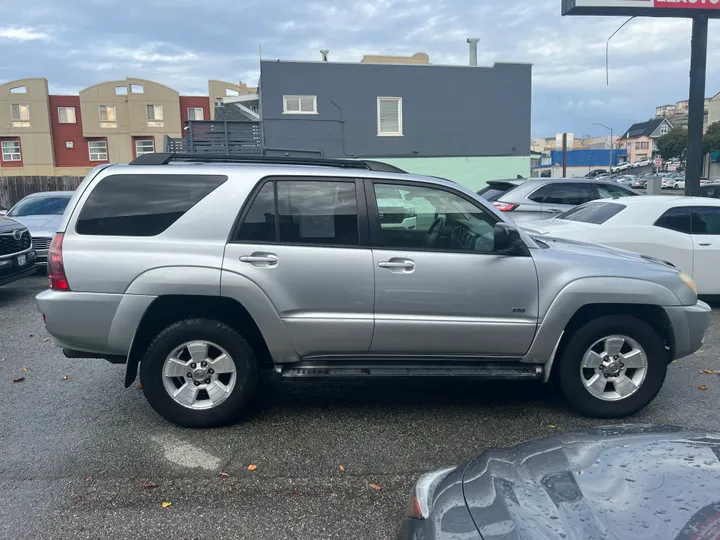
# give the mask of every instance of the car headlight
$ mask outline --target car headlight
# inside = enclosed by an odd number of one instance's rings
[[[679,272],[677,275],[688,287],[692,289],[695,294],[697,295],[697,288],[696,284],[691,276],[683,272]]]

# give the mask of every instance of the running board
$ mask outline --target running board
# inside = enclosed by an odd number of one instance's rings
[[[394,362],[385,364],[381,362],[372,364],[304,362],[285,366],[277,366],[276,370],[280,373],[283,379],[355,378],[405,378],[446,377],[476,379],[509,380],[541,380],[543,375],[542,366],[532,364],[514,363],[497,363],[491,364],[465,363],[459,364],[454,362],[440,363],[400,363]]]

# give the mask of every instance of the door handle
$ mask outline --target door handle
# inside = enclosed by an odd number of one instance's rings
[[[391,259],[388,261],[379,262],[378,265],[381,268],[393,270],[403,270],[410,271],[414,270],[416,265],[412,260],[406,259]]]
[[[549,213],[560,213],[563,211],[559,209],[547,209],[546,211]]]
[[[699,246],[708,247],[706,246],[710,246],[713,244],[711,243],[699,243]]]
[[[267,253],[254,253],[250,255],[240,256],[239,259],[241,262],[255,265],[259,265],[276,266],[278,262],[278,258],[276,255]]]

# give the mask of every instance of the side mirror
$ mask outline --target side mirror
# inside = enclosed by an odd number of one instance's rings
[[[494,252],[498,254],[507,255],[529,255],[528,249],[522,239],[518,230],[506,223],[498,222],[494,228]]]

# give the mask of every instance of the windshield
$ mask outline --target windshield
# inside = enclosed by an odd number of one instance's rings
[[[569,221],[593,224],[603,224],[626,208],[626,206],[622,204],[610,202],[596,202],[579,206],[557,216],[557,219]]]
[[[39,215],[62,215],[69,202],[70,197],[60,196],[38,196],[25,198],[16,205],[8,212],[8,216],[13,217],[21,217]]]

